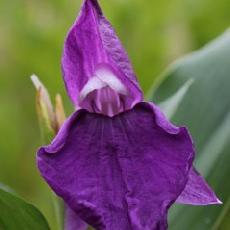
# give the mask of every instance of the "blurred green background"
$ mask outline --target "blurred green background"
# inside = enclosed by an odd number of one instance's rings
[[[66,95],[61,76],[60,62],[64,39],[69,28],[78,13],[81,2],[80,0],[0,0],[0,126],[1,130],[0,141],[0,182],[9,186],[28,201],[34,204],[45,214],[51,226],[55,229],[54,219],[49,191],[47,187],[40,177],[35,164],[35,153],[37,148],[41,143],[35,107],[35,91],[29,77],[33,73],[37,74],[50,91],[53,97],[57,92],[62,94],[68,115],[73,109]],[[117,31],[128,52],[143,89],[146,93],[159,75],[173,60],[201,47],[224,31],[230,25],[229,0],[211,1],[207,0],[101,0],[101,4],[106,15]]]

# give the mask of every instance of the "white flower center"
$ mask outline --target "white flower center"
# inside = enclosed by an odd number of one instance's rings
[[[110,71],[106,69],[100,69],[95,72],[95,75],[91,78],[89,80],[81,91],[80,94],[80,107],[87,109],[88,111],[103,114],[111,117],[125,110],[125,102],[124,98],[129,94],[126,88],[118,78]]]

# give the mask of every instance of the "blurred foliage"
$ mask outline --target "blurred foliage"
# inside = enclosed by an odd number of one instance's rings
[[[33,229],[34,230],[50,230],[50,229],[47,222],[42,214],[32,205],[25,202],[21,199],[1,189],[0,190],[0,229],[3,230],[13,230],[18,229],[29,230]]]
[[[50,196],[47,187],[40,177],[35,164],[35,155],[36,149],[41,143],[35,107],[35,93],[29,77],[33,72],[38,75],[53,95],[58,92],[62,94],[68,114],[73,110],[66,95],[61,75],[60,61],[64,38],[70,26],[73,22],[79,10],[81,0],[0,0],[0,127],[2,131],[0,138],[0,181],[10,186],[27,200],[31,202],[41,209],[47,217],[52,227],[54,220]],[[161,71],[174,59],[188,52],[199,48],[225,30],[230,25],[229,0],[212,1],[208,0],[147,0],[143,1],[137,0],[100,0],[105,13],[117,31],[126,48],[133,63],[143,89],[147,91]]]

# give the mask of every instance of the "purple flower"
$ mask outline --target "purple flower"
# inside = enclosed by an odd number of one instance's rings
[[[219,204],[220,202],[204,180],[193,168],[194,151],[192,141],[187,129],[183,127],[179,128],[170,123],[155,104],[143,101],[143,95],[127,55],[113,29],[104,16],[96,0],[85,0],[79,17],[69,32],[65,44],[62,65],[66,87],[70,98],[76,107],[76,111],[67,120],[51,144],[39,149],[37,159],[39,168],[42,175],[54,191],[62,198],[69,207],[66,229],[86,229],[86,223],[99,230],[160,230],[167,229],[167,211],[174,202],[197,205]]]

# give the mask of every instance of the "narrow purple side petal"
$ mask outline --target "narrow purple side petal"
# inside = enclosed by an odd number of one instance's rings
[[[222,203],[217,197],[213,191],[201,175],[197,172],[195,168],[191,168],[188,179],[188,181],[185,188],[178,198],[176,202],[179,203],[183,204],[200,205],[221,204]],[[156,122],[169,133],[177,133],[180,129],[168,121],[166,117],[164,115],[156,105],[152,103],[146,103],[154,112],[157,116]],[[192,142],[192,137],[191,140]]]
[[[196,170],[197,169],[192,168],[190,171],[188,181],[185,188],[178,198],[176,202],[178,203],[185,204],[198,205],[202,205],[221,204],[222,203],[217,197],[213,191],[204,179]]]
[[[88,225],[83,221],[79,218],[79,217],[72,209],[67,206],[66,205],[65,214],[65,224],[64,229],[67,230],[86,230],[88,229]]]
[[[63,127],[54,141],[50,146],[41,148],[38,153],[38,165],[42,175],[57,194],[62,197],[65,201],[80,218],[98,230],[141,230],[146,229],[163,230],[167,229],[167,213],[168,209],[181,193],[186,185],[194,154],[191,138],[185,128],[179,128],[173,131],[165,124],[165,120],[146,103],[140,103],[134,109],[111,118],[101,115],[80,111],[73,114]]]
[[[80,15],[71,29],[67,37],[64,48],[62,63],[64,78],[68,94],[75,105],[79,106],[79,94],[90,78],[94,77],[97,70],[103,68],[107,69],[113,73],[129,91],[130,96],[134,102],[138,102],[142,100],[143,96],[128,58],[127,54],[112,27],[105,17],[103,15],[97,0],[85,0],[81,10]]]

